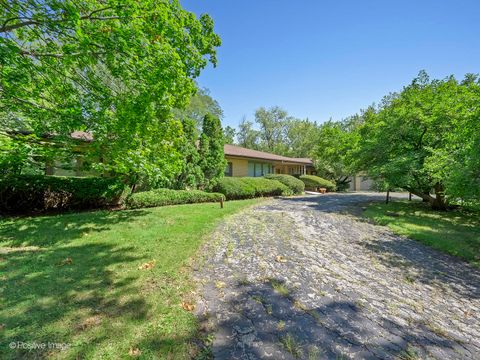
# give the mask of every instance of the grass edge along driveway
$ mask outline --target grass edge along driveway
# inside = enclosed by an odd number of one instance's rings
[[[189,264],[204,240],[221,219],[258,202],[259,200],[226,202],[224,210],[217,204],[195,204],[125,211],[99,211],[40,217],[1,219],[0,227],[0,358],[7,359],[23,357],[116,359],[123,358],[190,358],[197,351],[190,341],[197,335],[197,321],[189,310],[194,286],[190,277]]]
[[[418,241],[445,253],[458,257],[477,267],[480,267],[480,215],[459,210],[444,212],[436,211],[429,209],[428,205],[417,201],[410,202],[406,201],[394,201],[388,204],[382,203],[374,203],[368,206],[363,215],[374,220],[376,224],[388,226],[395,233]]]

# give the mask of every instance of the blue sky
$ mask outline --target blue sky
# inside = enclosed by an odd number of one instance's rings
[[[199,84],[210,89],[212,96],[219,101],[225,113],[224,124],[236,126],[244,115],[251,120],[257,107],[279,105],[294,116],[322,122],[331,118],[338,120],[355,113],[382,98],[387,93],[399,90],[424,68],[432,77],[441,78],[451,74],[461,78],[466,73],[480,73],[480,0],[398,0],[394,1],[352,0],[181,0],[183,7],[198,14],[207,13],[213,17],[217,33],[221,36],[223,44],[218,53],[219,63],[217,68],[208,67],[199,78]]]

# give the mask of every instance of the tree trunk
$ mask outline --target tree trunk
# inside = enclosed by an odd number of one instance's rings
[[[435,197],[431,203],[432,208],[436,210],[439,210],[444,211],[448,209],[448,205],[444,196],[444,188],[442,184],[438,183],[434,185],[435,193]]]
[[[444,211],[448,209],[448,205],[444,196],[443,190],[444,189],[442,184],[437,183],[434,188],[435,188],[435,197],[434,197],[428,193],[425,193],[421,191],[413,189],[406,189],[415,195],[421,198],[423,202],[428,202],[432,209]]]

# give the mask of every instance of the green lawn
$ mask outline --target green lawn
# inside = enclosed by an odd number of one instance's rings
[[[439,212],[430,210],[428,205],[420,202],[396,201],[389,204],[379,204],[377,203],[370,205],[364,213],[364,215],[375,220],[379,224],[386,225],[396,233],[414,239],[439,250],[461,258],[477,266],[480,266],[480,214],[466,213],[458,210],[446,212]],[[386,213],[394,213],[399,216],[390,216]]]
[[[0,358],[95,358],[116,359],[137,356],[144,358],[167,358],[176,359],[189,358],[195,350],[189,341],[197,335],[197,325],[194,315],[182,308],[182,301],[191,302],[193,286],[190,276],[189,264],[202,242],[213,229],[220,219],[253,204],[258,200],[227,202],[222,210],[218,204],[202,204],[113,212],[102,211],[42,217],[7,219],[0,222]],[[10,342],[39,343],[70,343],[68,350],[9,350]]]

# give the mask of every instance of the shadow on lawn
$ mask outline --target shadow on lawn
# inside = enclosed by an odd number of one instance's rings
[[[215,359],[247,358],[306,359],[372,358],[418,358],[426,355],[428,349],[436,348],[439,352],[445,351],[450,355],[457,351],[465,351],[461,344],[450,338],[438,336],[425,326],[420,325],[413,327],[404,325],[380,316],[373,321],[368,309],[362,307],[351,301],[325,298],[320,306],[313,308],[303,307],[296,302],[294,293],[287,296],[283,296],[274,291],[269,283],[260,284],[239,285],[231,290],[232,297],[227,306],[236,312],[227,317],[222,313],[219,319],[226,319],[214,324],[208,324],[220,314],[211,313],[199,319],[203,328],[215,327],[217,336],[211,348]]]
[[[112,333],[123,331],[115,327],[126,321],[141,321],[147,317],[149,306],[142,296],[137,281],[139,275],[120,274],[116,273],[120,266],[135,266],[146,259],[136,255],[133,247],[103,242],[71,241],[80,238],[86,233],[108,230],[110,226],[143,215],[142,211],[127,212],[97,212],[48,217],[8,220],[1,224],[0,239],[10,247],[0,247],[0,272],[1,276],[0,301],[4,315],[0,320],[4,327],[0,332],[1,337],[0,358],[44,358],[51,350],[8,349],[9,342],[44,343],[75,343],[69,355],[83,357],[92,349],[92,344],[99,344],[111,337]],[[109,330],[98,333],[99,325]]]
[[[129,211],[99,211],[48,216],[24,218],[7,218],[0,221],[0,242],[4,242],[11,246],[47,246],[59,243],[67,243],[73,240],[89,234],[109,230],[112,225],[120,223],[127,223],[132,220],[147,214],[145,210],[133,210]]]

